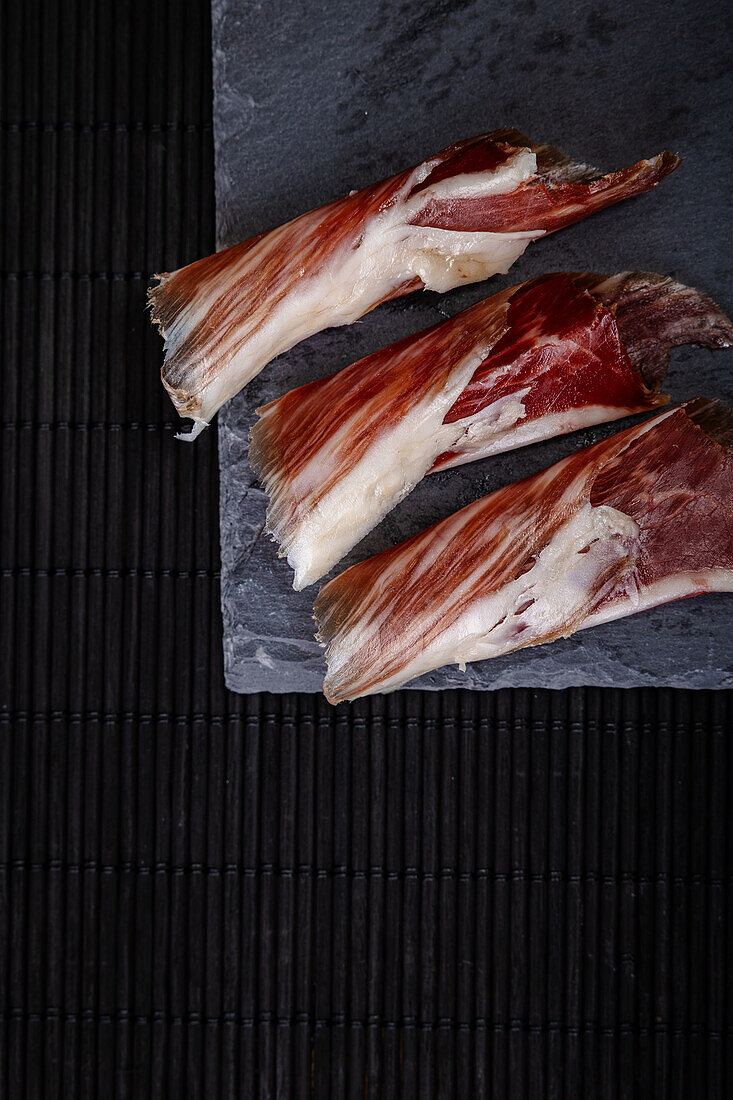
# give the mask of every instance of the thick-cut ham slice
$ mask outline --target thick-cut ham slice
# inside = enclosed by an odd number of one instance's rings
[[[733,412],[718,402],[696,399],[574,454],[545,471],[485,497],[398,546],[352,567],[323,587],[314,605],[320,640],[326,645],[327,673],[323,690],[332,702],[395,689],[412,678],[446,664],[481,660],[552,640],[672,600],[708,591],[733,591]]]
[[[322,576],[430,471],[456,465],[601,422],[652,409],[668,400],[659,393],[670,346],[690,341],[718,347],[733,342],[732,324],[703,294],[654,273],[625,273],[612,276],[582,274],[545,276],[494,295],[441,324],[380,351],[327,378],[293,390],[260,410],[261,417],[251,432],[250,461],[271,497],[266,524],[295,572],[295,588],[301,588]]]
[[[452,145],[421,164],[304,215],[291,222],[172,273],[162,274],[150,293],[151,315],[166,340],[162,379],[180,415],[194,419],[193,438],[211,420],[215,413],[274,357],[323,328],[351,323],[383,301],[422,288],[441,291],[507,271],[531,240],[576,221],[595,210],[650,189],[679,164],[678,157],[666,152],[608,176],[571,161],[553,147],[534,145],[516,130],[502,130]]]

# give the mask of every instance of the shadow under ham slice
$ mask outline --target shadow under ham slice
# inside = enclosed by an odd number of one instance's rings
[[[733,411],[718,402],[697,399],[575,453],[544,472],[494,492],[402,544],[350,568],[321,588],[314,611],[328,666],[323,692],[331,702],[392,690],[419,675],[449,663],[464,664],[565,637],[573,632],[680,598],[711,591],[733,591]]]
[[[698,292],[651,272],[615,275],[556,274],[529,281],[483,301],[440,324],[372,354],[332,376],[293,390],[258,411],[261,417],[252,430],[249,457],[270,498],[266,524],[294,571],[296,589],[319,579],[428,473],[589,426],[656,408],[668,399],[658,392],[670,344],[696,339],[715,347],[733,341],[733,326],[715,305]],[[653,338],[655,326],[659,326],[659,349]],[[633,356],[626,350],[628,332]]]
[[[534,239],[619,200],[652,188],[680,162],[668,152],[606,177],[577,164],[550,146],[536,145],[515,130],[501,130],[452,145],[418,165],[310,212],[288,223],[176,271],[157,275],[158,282],[149,292],[151,317],[165,339],[162,381],[179,413],[194,420],[192,438],[207,425],[220,407],[252,379],[271,359],[323,328],[352,323],[380,303],[424,287],[439,292],[505,272]]]

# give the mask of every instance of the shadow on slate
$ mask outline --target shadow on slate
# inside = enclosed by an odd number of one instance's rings
[[[509,124],[610,171],[667,148],[683,154],[683,165],[651,194],[615,206],[530,246],[507,275],[442,295],[419,293],[379,307],[353,326],[322,332],[274,361],[219,413],[224,660],[227,685],[236,691],[319,691],[324,673],[323,652],[315,640],[312,610],[317,586],[293,593],[292,572],[263,531],[266,501],[247,462],[247,436],[257,406],[441,319],[502,288],[551,270],[657,270],[703,289],[733,313],[733,270],[725,231],[731,220],[724,183],[732,169],[729,135],[733,86],[727,55],[726,14],[717,3],[676,0],[641,5],[629,0],[603,6],[592,0],[487,5],[483,0],[394,4],[377,0],[325,5],[272,0],[265,21],[258,6],[239,0],[213,0],[217,240],[232,243],[418,162],[457,139]],[[498,659],[435,670],[410,684],[414,689],[603,686],[732,687],[733,601],[727,593],[683,601]],[[626,419],[426,477],[332,572],[392,546],[491,491],[542,469],[578,449],[635,421]],[[715,352],[687,347],[674,351],[667,389],[675,403],[701,393],[733,402],[733,349]]]
[[[2,11],[2,341],[5,399],[0,427],[3,520],[0,541],[0,1097],[380,1096],[603,1097],[665,1095],[725,1097],[733,1022],[729,938],[733,841],[726,797],[732,780],[731,693],[597,690],[406,693],[333,709],[310,695],[236,697],[223,689],[217,560],[215,432],[187,448],[172,441],[173,413],[157,381],[162,350],[142,311],[149,272],[186,262],[214,247],[209,8],[204,3],[56,4],[27,0]]]

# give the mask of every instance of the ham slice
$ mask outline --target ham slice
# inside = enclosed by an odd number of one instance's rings
[[[652,409],[668,401],[659,391],[671,345],[695,341],[713,347],[733,343],[733,324],[701,293],[653,273],[624,273],[619,275],[555,274],[505,290],[434,327],[366,357],[334,375],[291,391],[263,408],[251,434],[250,461],[270,497],[266,524],[295,573],[296,590],[318,580],[416,486],[425,474],[595,424]]]
[[[193,418],[194,430],[182,438],[194,438],[227,400],[247,384],[270,360],[303,339],[327,327],[351,323],[382,302],[420,288],[443,291],[506,271],[532,240],[577,220],[600,208],[650,189],[676,167],[680,159],[667,152],[607,176],[570,160],[551,146],[535,145],[515,130],[503,130],[456,143],[417,166],[302,216],[289,223],[171,273],[155,276],[160,282],[149,291],[152,318],[166,340],[162,380],[181,416]]]
[[[545,471],[493,493],[399,545],[350,568],[320,589],[314,609],[328,665],[323,691],[331,702],[394,689],[415,677],[446,664],[480,660],[549,641],[671,600],[711,591],[733,591],[733,411],[718,402],[697,399],[579,451]]]

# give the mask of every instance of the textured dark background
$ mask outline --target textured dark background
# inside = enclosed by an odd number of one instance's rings
[[[173,412],[158,383],[161,348],[142,311],[149,272],[189,261],[214,246],[209,14],[206,2],[54,3],[2,3],[2,492],[0,535],[0,1097],[21,1097],[415,1096],[725,1097],[733,1063],[733,951],[728,931],[733,905],[733,838],[726,798],[733,778],[731,695],[657,690],[400,694],[334,710],[313,696],[237,697],[223,690],[217,561],[215,433],[186,448],[172,441]]]
[[[240,691],[319,691],[324,671],[323,654],[315,640],[312,610],[316,587],[293,593],[291,569],[263,533],[266,502],[247,461],[247,438],[255,407],[454,313],[500,288],[549,271],[652,269],[701,288],[733,315],[733,269],[730,241],[733,4],[710,0],[540,0],[406,0],[268,0],[266,10],[249,0],[213,0],[214,124],[218,241],[229,244],[428,157],[452,141],[511,123],[538,140],[555,142],[578,158],[612,170],[667,148],[682,155],[684,164],[653,193],[615,206],[532,245],[505,276],[443,294],[419,293],[383,305],[353,325],[323,332],[283,354],[222,409],[218,417],[220,461],[220,514],[225,676],[228,687]],[[569,687],[573,686],[717,688],[733,686],[733,599],[720,593],[671,604],[542,646],[459,668],[448,665],[411,683],[413,688]],[[427,477],[333,571],[390,547],[500,486],[534,473],[633,420],[581,431]],[[688,347],[675,350],[665,388],[675,403],[701,393],[733,402],[733,348],[715,352]]]

